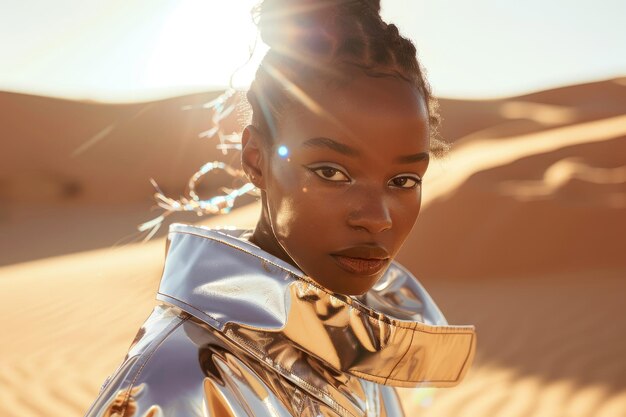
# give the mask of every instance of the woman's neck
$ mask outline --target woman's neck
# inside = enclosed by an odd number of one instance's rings
[[[268,214],[264,206],[259,220],[252,234],[249,239],[250,242],[256,245],[265,251],[273,255],[299,269],[300,268],[291,258],[279,243],[271,227]]]

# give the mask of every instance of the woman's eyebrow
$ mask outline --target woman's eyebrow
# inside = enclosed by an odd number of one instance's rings
[[[347,145],[326,137],[315,137],[305,141],[303,146],[308,147],[318,147],[327,148],[348,156],[359,156],[360,152],[356,149]],[[405,164],[418,162],[429,159],[430,155],[428,152],[421,152],[419,153],[396,157],[394,162]]]
[[[361,153],[356,149],[349,146],[326,137],[315,137],[305,141],[303,146],[310,147],[324,147],[335,151],[342,154],[349,156],[357,156]]]
[[[408,163],[421,162],[419,161],[429,160],[430,156],[431,155],[427,152],[422,152],[420,153],[398,157],[394,160],[398,163],[404,163],[404,164]]]

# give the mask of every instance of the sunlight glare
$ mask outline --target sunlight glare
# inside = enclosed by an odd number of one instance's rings
[[[221,87],[228,84],[232,74],[236,71],[233,81],[233,86],[239,88],[247,88],[254,76],[255,71],[267,48],[259,39],[253,58],[247,65],[250,49],[254,44],[257,34],[257,29],[252,20],[250,11],[258,0],[242,0],[225,2],[216,0],[183,0],[172,12],[165,21],[155,42],[153,50],[145,64],[143,76],[138,87],[149,89],[161,89],[164,85],[174,90],[192,89],[199,87]]]

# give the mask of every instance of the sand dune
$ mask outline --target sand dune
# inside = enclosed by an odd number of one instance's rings
[[[532,133],[540,132],[550,127],[556,127],[597,120],[623,115],[626,108],[626,78],[619,78],[541,91],[521,96],[502,99],[471,101],[445,99],[440,102],[444,119],[442,130],[443,136],[457,144],[477,139],[506,138]]]
[[[8,153],[4,154],[0,168],[0,199],[15,202],[33,202],[112,203],[146,202],[153,190],[148,178],[154,177],[164,191],[174,194],[183,193],[187,180],[200,165],[219,156],[221,160],[227,159],[215,147],[215,140],[198,138],[198,134],[212,127],[211,112],[201,106],[217,96],[218,91],[147,103],[125,104],[109,104],[87,103],[0,92],[0,131]],[[111,184],[124,184],[124,187],[111,187]]]
[[[444,127],[456,146],[447,159],[433,162],[425,180],[422,213],[399,258],[425,284],[452,324],[476,324],[478,333],[477,361],[462,384],[452,389],[401,391],[409,416],[510,417],[626,417],[626,325],[624,236],[626,232],[626,84],[620,79],[483,102],[442,100]],[[15,139],[0,163],[0,254],[0,324],[5,331],[0,348],[0,416],[82,415],[94,399],[102,382],[117,367],[141,323],[151,312],[164,258],[164,235],[142,245],[134,227],[157,214],[149,211],[151,190],[146,178],[158,176],[159,184],[173,194],[181,193],[189,174],[217,153],[213,144],[197,139],[197,132],[208,127],[201,111],[183,114],[183,103],[206,101],[211,94],[140,104],[113,106],[0,94],[1,126]],[[259,210],[259,203],[243,204],[226,216],[203,219],[202,224],[253,227]],[[172,221],[198,221],[196,216],[173,216]],[[214,192],[216,184],[207,184],[205,191]]]
[[[236,163],[237,155],[233,153],[224,156],[216,147],[216,139],[200,138],[199,134],[212,126],[211,112],[201,106],[217,96],[218,91],[147,103],[125,104],[85,103],[49,98],[0,92],[0,133],[4,152],[0,153],[0,229],[7,239],[0,241],[0,266],[52,256],[142,240],[136,230],[137,225],[157,215],[153,198],[154,189],[149,180],[153,178],[167,195],[176,198],[184,194],[189,177],[203,164],[214,159]],[[207,176],[198,184],[197,191],[201,196],[211,193],[223,185],[229,185],[228,178],[220,174]],[[225,129],[237,129],[240,115],[235,112],[225,123]],[[197,215],[179,216],[180,221],[198,221]],[[59,242],[59,232],[64,235],[63,241]],[[156,236],[164,236],[165,227]],[[254,200],[243,198],[244,203]]]
[[[430,277],[482,278],[492,276],[571,271],[608,267],[626,266],[623,245],[618,244],[626,234],[626,183],[622,174],[626,149],[626,116],[616,116],[609,119],[552,129],[505,140],[478,140],[459,146],[446,162],[434,164],[424,187],[424,207],[416,226],[399,258],[410,268]],[[591,181],[580,173],[560,179],[559,186],[550,185],[550,169],[573,160],[587,172],[605,173],[606,180]],[[543,194],[519,187],[530,184],[537,190],[543,190]]]

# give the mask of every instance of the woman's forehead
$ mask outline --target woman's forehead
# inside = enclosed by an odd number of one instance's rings
[[[359,142],[366,141],[370,143],[386,140],[394,139],[406,146],[428,146],[428,111],[424,100],[413,86],[403,80],[392,77],[377,77],[363,76],[339,87],[319,85],[309,89],[310,93],[300,103],[294,102],[294,106],[286,109],[279,123],[279,136],[290,141],[305,140],[314,135]]]

